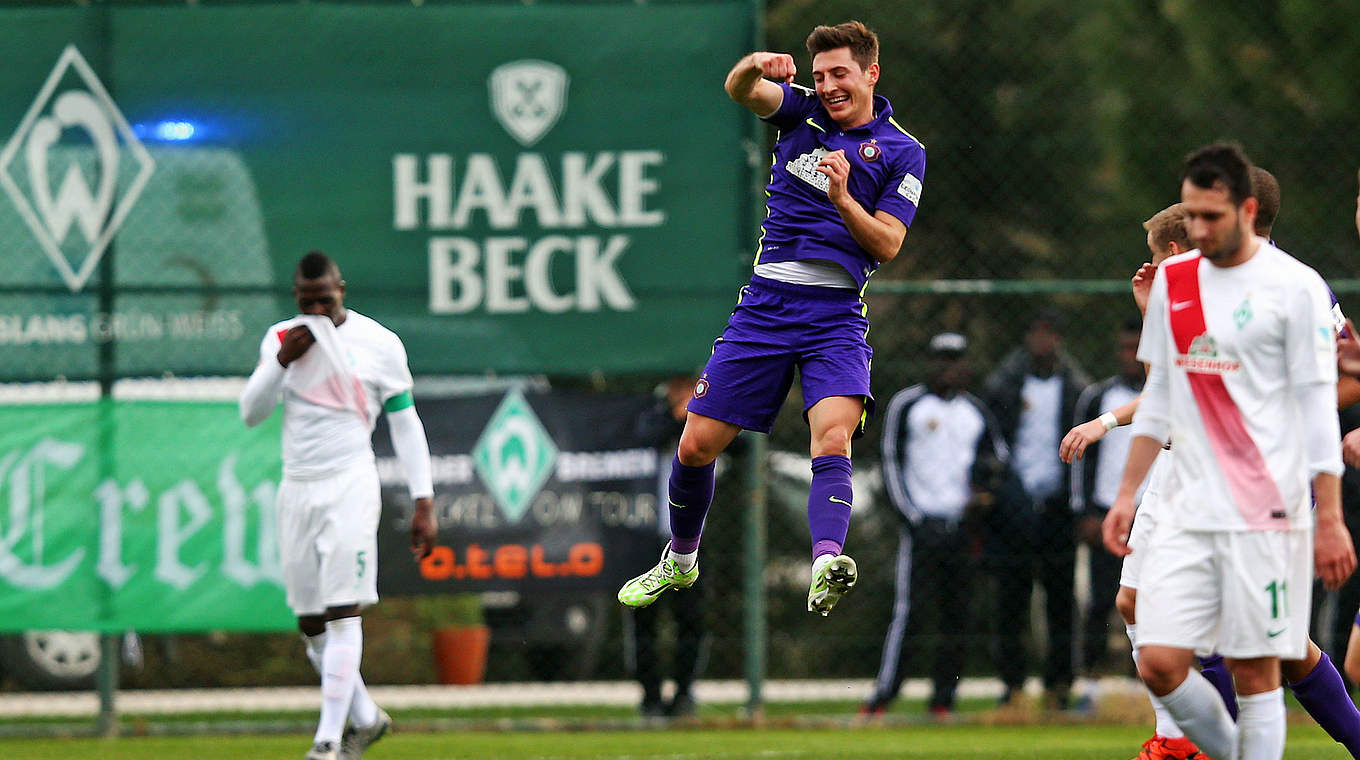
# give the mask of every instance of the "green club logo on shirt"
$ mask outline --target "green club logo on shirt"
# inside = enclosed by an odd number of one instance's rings
[[[559,450],[519,390],[509,392],[489,421],[472,452],[476,470],[508,520],[513,523],[521,519],[551,472]]]
[[[1238,306],[1233,313],[1233,318],[1238,329],[1242,329],[1252,318],[1253,314],[1250,303],[1249,298],[1245,298]]]

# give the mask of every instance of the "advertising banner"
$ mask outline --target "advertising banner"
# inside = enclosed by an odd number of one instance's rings
[[[57,628],[116,631],[290,630],[295,626],[282,590],[274,500],[280,475],[279,413],[256,429],[243,427],[234,402],[104,402],[89,404],[50,404],[0,407],[0,631]],[[436,554],[417,566],[408,551],[410,497],[385,429],[374,436],[385,503],[379,538],[379,584],[383,595],[491,590],[590,591],[611,588],[657,558],[657,490],[662,458],[638,423],[653,404],[650,396],[514,392],[418,402],[431,447],[440,535]]]
[[[280,472],[278,416],[256,430],[243,427],[234,403],[186,402],[99,403],[0,407],[0,631],[52,628],[113,631],[290,630],[295,624],[284,603],[274,515],[274,497]]]
[[[432,450],[440,544],[429,559],[417,566],[409,554],[409,499],[399,465],[384,434],[376,437],[385,504],[379,544],[381,594],[503,590],[523,592],[609,590],[656,561],[660,545],[657,527],[658,487],[662,464],[668,475],[670,461],[644,435],[639,421],[655,404],[650,396],[571,393],[511,393],[419,403]]]
[[[722,92],[725,72],[752,45],[753,4],[723,1],[686,3],[224,4],[161,6],[145,4],[0,8],[0,231],[7,243],[0,257],[0,348],[7,354],[0,380],[248,372],[264,328],[294,311],[288,291],[297,258],[313,248],[332,254],[344,271],[350,304],[402,335],[415,373],[692,371],[703,362],[749,269],[756,231],[751,228],[749,115]]]

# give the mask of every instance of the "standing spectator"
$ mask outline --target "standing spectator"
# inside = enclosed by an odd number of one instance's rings
[[[935,617],[934,691],[928,707],[933,714],[946,714],[953,708],[957,683],[963,668],[971,619],[971,596],[976,570],[974,522],[977,511],[990,505],[1008,455],[993,417],[980,400],[966,391],[970,378],[964,335],[941,332],[928,343],[931,358],[928,381],[895,393],[887,407],[882,445],[883,473],[889,499],[901,519],[893,615],[884,643],[882,661],[874,690],[860,712],[867,714],[881,713],[897,696],[906,673],[909,656],[903,640],[921,634],[925,621]]]
[[[624,619],[625,628],[632,633],[625,638],[626,660],[643,690],[640,711],[643,717],[685,717],[695,714],[697,707],[691,689],[702,668],[708,640],[704,617],[705,582],[701,579],[688,589],[685,599],[669,597],[650,606],[630,608]],[[686,407],[696,381],[695,376],[673,378],[657,388],[658,402],[638,420],[641,438],[650,442],[662,453],[661,462],[669,462],[673,457],[686,415]],[[671,658],[671,674],[675,681],[675,692],[669,703],[662,700],[663,673],[658,645],[658,624],[665,607],[669,607],[675,623],[675,643]],[[671,535],[668,509],[658,509],[657,551],[661,551]],[[669,467],[662,467],[657,491],[664,500],[671,472]]]
[[[1004,701],[1009,702],[1023,684],[1027,669],[1023,640],[1035,575],[1044,587],[1048,643],[1043,674],[1048,708],[1063,709],[1067,706],[1073,675],[1074,582],[1075,560],[1074,523],[1066,467],[1057,456],[1057,447],[1075,411],[1077,397],[1090,378],[1062,348],[1062,317],[1055,309],[1043,309],[1033,318],[1022,345],[1006,357],[985,383],[984,400],[996,418],[1012,454],[1011,465],[1019,482],[990,514],[987,550],[990,567],[997,577],[998,667],[1005,685]]]
[[[1100,530],[1104,517],[1117,493],[1131,438],[1128,427],[1115,427],[1099,441],[1087,447],[1084,457],[1073,460],[1071,467],[1072,508],[1078,519],[1077,537],[1091,548],[1089,559],[1090,599],[1084,620],[1082,668],[1089,674],[1108,652],[1109,619],[1114,610],[1122,560],[1103,550]],[[1074,425],[1098,418],[1106,411],[1116,409],[1137,398],[1141,392],[1145,378],[1145,368],[1136,356],[1141,330],[1141,319],[1134,318],[1122,324],[1117,337],[1118,373],[1087,387],[1079,397]]]

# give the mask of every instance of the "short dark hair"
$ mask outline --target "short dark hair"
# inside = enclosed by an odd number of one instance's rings
[[[813,58],[820,53],[848,46],[852,57],[865,71],[872,64],[878,62],[879,44],[877,35],[856,19],[833,26],[820,25],[813,29],[806,41],[807,50]]]
[[[1032,330],[1040,324],[1046,324],[1055,332],[1061,335],[1064,331],[1065,325],[1065,317],[1062,311],[1056,307],[1050,306],[1043,306],[1032,317],[1029,324],[1029,329]]]
[[[326,254],[318,250],[313,250],[304,255],[299,261],[294,273],[294,279],[311,280],[320,279],[332,273],[338,281],[340,278],[340,271],[337,264]]]
[[[1255,224],[1255,230],[1258,234],[1267,233],[1273,226],[1278,216],[1282,201],[1279,183],[1272,173],[1258,166],[1251,166],[1250,175],[1252,187],[1252,195],[1258,199],[1258,208]]]
[[[1229,143],[1217,143],[1199,149],[1187,156],[1181,182],[1188,180],[1198,188],[1213,189],[1221,185],[1227,192],[1233,205],[1241,205],[1248,197],[1252,197],[1251,163],[1239,146]]]

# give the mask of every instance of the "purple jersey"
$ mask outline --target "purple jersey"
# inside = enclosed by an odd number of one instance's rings
[[[915,216],[925,170],[925,147],[895,122],[888,99],[875,95],[875,118],[862,127],[843,131],[832,119],[812,90],[796,85],[781,84],[785,94],[779,110],[765,119],[779,128],[768,190],[767,217],[763,223],[756,264],[812,259],[830,260],[844,267],[862,287],[879,264],[857,243],[827,195],[829,179],[815,169],[821,157],[830,152],[842,149],[851,166],[848,185],[849,193],[871,214],[883,210],[909,227]]]

